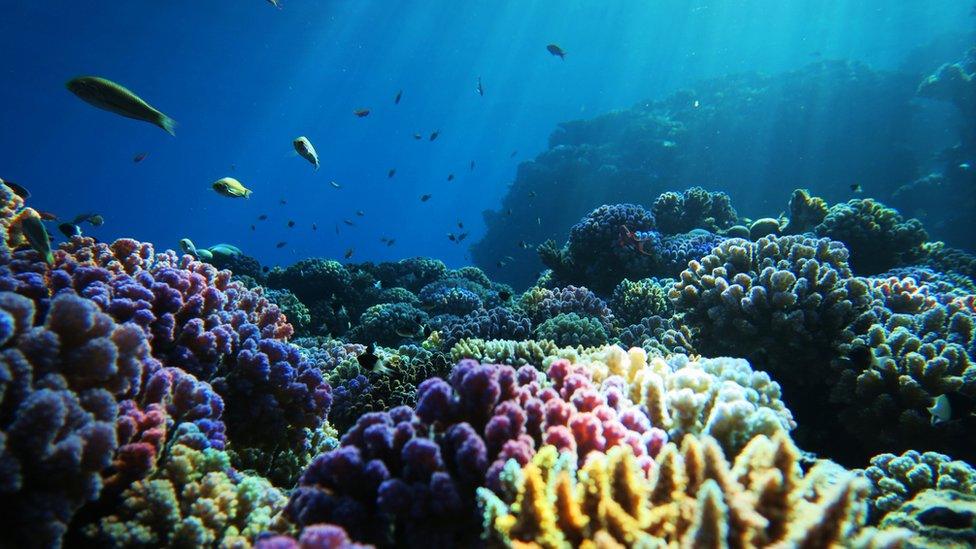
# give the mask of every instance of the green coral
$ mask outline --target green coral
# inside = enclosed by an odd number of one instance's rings
[[[639,323],[642,319],[652,316],[659,316],[666,317],[670,316],[673,310],[668,294],[669,289],[674,283],[674,279],[666,279],[647,278],[636,281],[626,279],[622,280],[614,290],[610,301],[610,305],[616,319],[624,326]]]
[[[483,363],[505,364],[517,367],[525,365],[533,365],[540,369],[547,357],[554,355],[558,352],[559,348],[554,342],[547,340],[534,340],[520,341],[502,340],[462,339],[450,349],[451,362],[457,362],[466,358],[471,358]]]
[[[260,533],[273,529],[274,518],[287,502],[287,498],[264,478],[231,472],[229,455],[225,452],[209,449],[199,451],[180,444],[172,446],[153,476],[135,483],[121,494],[122,502],[115,512],[86,528],[85,533],[98,542],[115,546],[138,547],[196,547],[215,546],[226,547],[245,546]]]
[[[537,338],[553,341],[556,345],[566,347],[574,346],[593,347],[606,344],[608,340],[607,333],[599,320],[592,317],[582,317],[576,313],[561,313],[543,322],[536,330],[535,334]]]

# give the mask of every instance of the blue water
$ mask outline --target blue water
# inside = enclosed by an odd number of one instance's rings
[[[744,71],[781,72],[819,58],[859,60],[878,68],[897,68],[921,45],[973,35],[972,2],[863,0],[841,1],[616,2],[458,1],[393,2],[284,0],[279,11],[263,0],[3,2],[1,28],[0,177],[18,182],[34,192],[33,206],[69,218],[84,210],[104,214],[106,224],[89,232],[103,241],[127,235],[168,248],[187,236],[200,246],[229,241],[267,264],[287,264],[312,255],[339,256],[352,247],[354,260],[387,260],[416,255],[435,256],[454,266],[471,262],[466,247],[482,233],[481,211],[497,207],[518,165],[546,148],[548,136],[558,122],[593,116],[663,95],[700,78]],[[64,89],[65,81],[79,75],[100,75],[125,85],[180,123],[175,138],[152,126],[91,108]],[[231,200],[213,193],[210,183],[223,176],[235,176],[255,192],[249,200]],[[319,152],[322,165],[318,171],[292,153],[291,140],[306,134]],[[460,219],[471,234],[461,246],[445,238]],[[568,53],[564,61],[549,54],[544,46],[554,41]],[[486,95],[475,94],[476,78],[482,77]],[[351,114],[358,107],[372,110],[366,119]],[[149,157],[136,165],[133,156],[144,151]],[[391,248],[379,241],[383,236],[397,239]],[[549,207],[558,207],[558,197],[545,197]],[[400,105],[392,103],[398,90],[404,90]],[[441,136],[432,143],[426,137],[436,129]]]

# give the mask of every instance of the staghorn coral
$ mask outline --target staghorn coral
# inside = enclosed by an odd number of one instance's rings
[[[711,438],[686,437],[680,446],[670,442],[658,456],[651,478],[644,474],[628,447],[622,446],[594,456],[580,467],[551,446],[541,449],[529,464],[520,465],[512,460],[506,466],[501,495],[479,488],[489,538],[507,545],[533,544],[544,547],[616,546],[751,547],[784,546],[809,547],[850,546],[855,535],[862,534],[856,545],[867,545],[876,533],[863,530],[864,485],[853,474],[836,472],[827,464],[818,465],[804,475],[799,472],[799,452],[786,435],[755,438],[731,464]],[[885,546],[898,547],[891,538]]]
[[[849,262],[854,272],[860,275],[875,274],[899,265],[905,265],[920,256],[922,244],[929,238],[919,221],[915,219],[904,220],[897,211],[871,199],[853,199],[844,204],[832,206],[823,221],[813,229],[817,235],[842,242],[850,252]]]
[[[699,187],[692,187],[680,193],[670,192],[661,193],[653,203],[652,210],[658,229],[665,234],[685,233],[697,229],[704,229],[711,232],[717,232],[735,225],[738,217],[728,195],[722,192],[711,192]]]
[[[876,525],[889,513],[894,511],[926,489],[951,490],[971,495],[976,495],[976,469],[962,461],[954,461],[948,456],[934,452],[920,453],[911,449],[899,456],[889,453],[876,456],[871,459],[871,465],[859,473],[870,482],[869,501],[869,522]]]
[[[620,282],[614,290],[609,303],[614,315],[618,322],[627,325],[640,323],[642,319],[652,316],[669,316],[674,311],[668,295],[668,291],[675,281],[671,279],[646,278],[636,281],[625,279]]]
[[[606,344],[608,337],[604,328],[598,320],[592,317],[582,317],[576,313],[561,313],[546,320],[536,328],[534,334],[539,339],[553,341],[556,345],[564,347],[591,347]]]
[[[652,428],[641,411],[613,387],[598,388],[590,382],[585,371],[573,369],[564,359],[551,364],[548,377],[528,365],[518,369],[463,360],[451,372],[450,384],[436,377],[420,384],[416,408],[399,407],[387,412],[366,414],[343,436],[341,448],[317,457],[305,472],[285,512],[299,527],[328,521],[343,526],[357,540],[405,546],[459,544],[473,541],[478,531],[474,492],[479,486],[496,486],[502,466],[510,457],[527,464],[536,447],[548,442],[573,451],[581,461],[587,453],[626,443],[646,466],[664,442],[663,432]]]

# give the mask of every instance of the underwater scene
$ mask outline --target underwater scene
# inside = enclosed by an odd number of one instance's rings
[[[0,548],[733,548],[976,548],[976,7],[971,0],[462,0],[190,0],[105,2],[3,0],[0,21],[0,470]]]

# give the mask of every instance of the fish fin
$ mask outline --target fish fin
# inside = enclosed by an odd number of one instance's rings
[[[164,130],[171,135],[175,137],[175,128],[177,125],[176,121],[170,118],[164,114],[160,113],[158,124]]]

